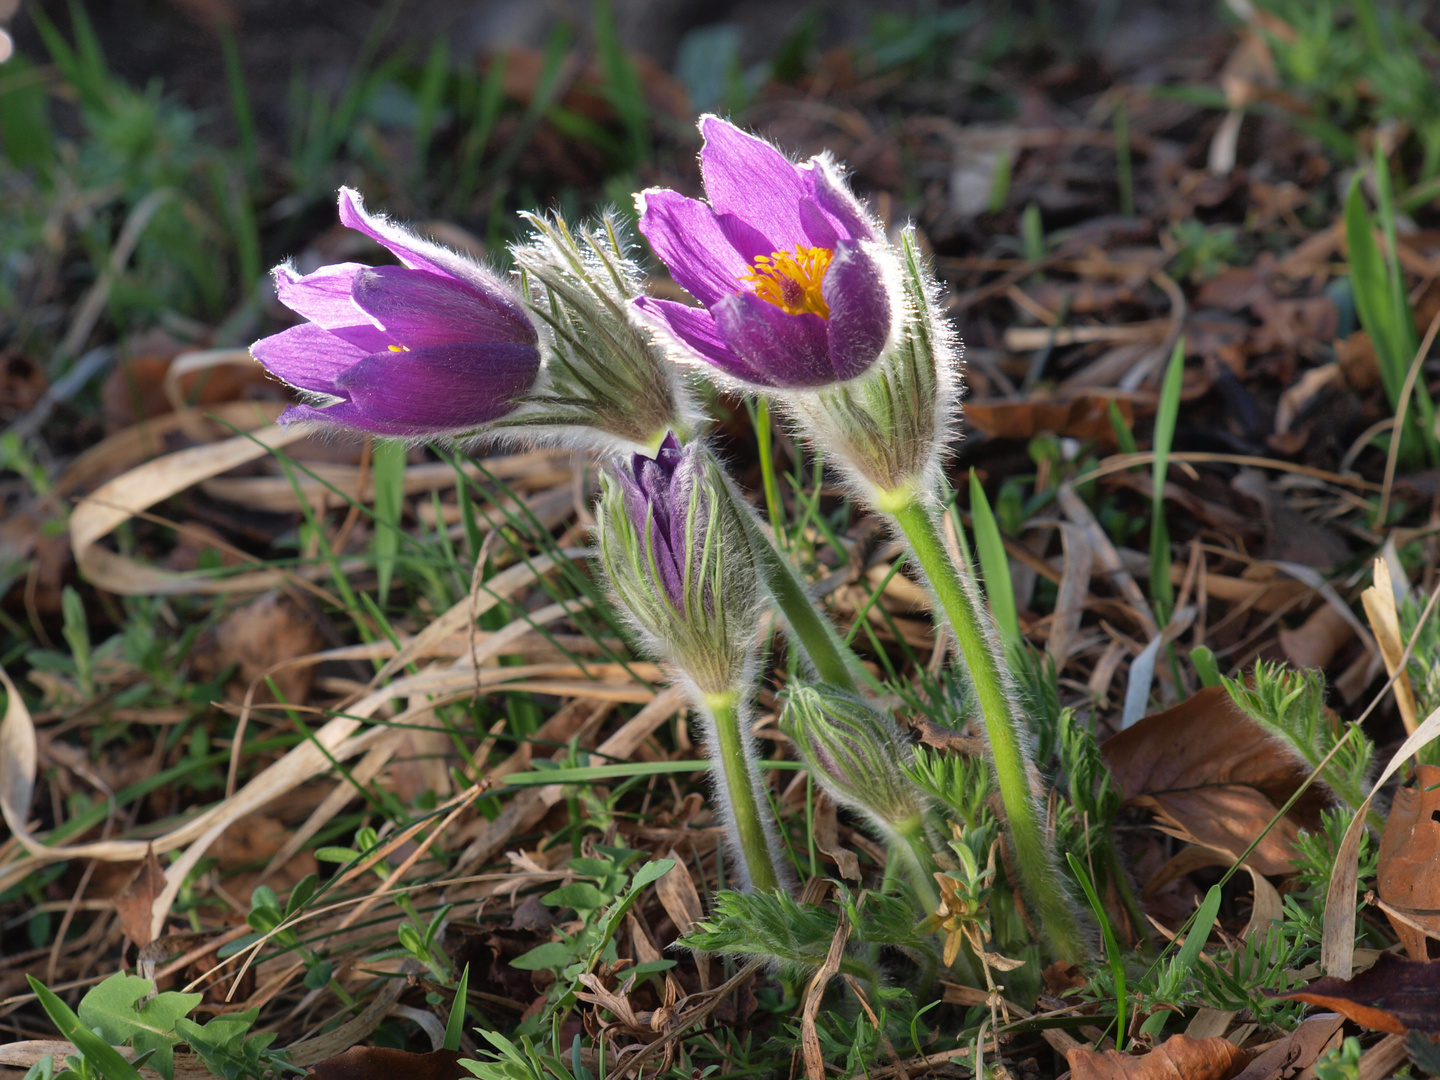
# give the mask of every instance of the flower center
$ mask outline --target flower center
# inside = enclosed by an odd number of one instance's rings
[[[820,289],[823,279],[835,252],[826,248],[797,246],[793,253],[781,251],[755,257],[752,271],[738,279],[743,283],[752,285],[755,295],[793,315],[809,312],[828,319],[829,309]]]

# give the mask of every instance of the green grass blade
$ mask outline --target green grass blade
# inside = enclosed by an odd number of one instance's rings
[[[403,442],[384,440],[374,443],[372,466],[375,487],[374,532],[372,543],[372,554],[375,560],[378,582],[377,594],[382,604],[387,596],[399,552],[402,534],[401,523],[404,501],[404,480],[407,463],[407,449]]]
[[[1191,650],[1190,655],[1192,663],[1203,687],[1209,687],[1221,685],[1221,680],[1215,655],[1209,647],[1201,645]]]
[[[1394,324],[1393,309],[1390,304],[1387,274],[1381,251],[1374,238],[1372,224],[1357,177],[1350,186],[1344,209],[1346,240],[1348,245],[1353,295],[1362,327],[1369,333],[1375,349],[1386,394],[1393,407],[1399,399],[1409,358],[1400,358],[1400,331]]]
[[[445,1050],[459,1051],[465,1020],[468,991],[469,964],[467,963],[461,973],[456,989],[451,1011],[447,1023],[443,1046]]]
[[[1154,461],[1152,479],[1151,564],[1151,592],[1158,622],[1163,626],[1168,620],[1174,605],[1174,588],[1171,578],[1171,554],[1164,500],[1164,487],[1168,473],[1168,460],[1177,421],[1183,378],[1184,356],[1184,338],[1177,341],[1164,379],[1156,418],[1153,442]]]
[[[1116,1041],[1118,1049],[1123,1053],[1125,1044],[1127,988],[1122,955],[1106,912],[1082,863],[1073,852],[1066,852],[1066,857],[1093,911],[1101,929],[1106,949],[1107,960],[1116,988],[1117,1022]]]
[[[1001,533],[983,488],[973,468],[970,473],[971,512],[976,546],[982,573],[983,587],[1000,632],[1007,644],[1020,642],[1021,638],[1014,590]]]
[[[1179,970],[1188,970],[1198,963],[1201,952],[1214,925],[1222,899],[1221,888],[1215,884],[1207,892],[1175,961]]]

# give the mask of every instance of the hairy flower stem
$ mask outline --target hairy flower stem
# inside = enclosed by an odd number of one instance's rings
[[[792,635],[806,655],[821,681],[853,693],[858,693],[850,662],[858,663],[833,626],[816,608],[788,559],[768,541],[748,513],[743,516],[751,525],[758,566],[768,589],[785,617]]]
[[[737,691],[704,695],[703,704],[713,727],[714,755],[721,772],[721,781],[751,887],[757,890],[770,890],[780,887],[780,882],[765,825],[767,815],[760,802],[760,795],[747,752],[742,724],[741,698]]]
[[[1052,853],[1046,841],[1028,779],[1022,730],[983,621],[988,616],[978,608],[944,545],[937,515],[922,496],[910,488],[881,493],[879,508],[890,515],[902,531],[946,614],[968,669],[985,723],[995,772],[1025,891],[1036,909],[1046,937],[1060,959],[1078,963],[1086,954],[1078,922],[1061,885]]]
[[[934,877],[935,867],[933,852],[925,832],[923,816],[918,816],[912,820],[896,827],[890,853],[899,860],[925,912],[930,915],[938,910],[941,900]]]

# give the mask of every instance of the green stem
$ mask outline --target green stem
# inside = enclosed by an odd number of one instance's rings
[[[774,466],[769,404],[767,399],[762,396],[755,399],[755,412],[754,421],[767,513],[772,528],[781,546],[786,547],[784,508],[780,495]]]
[[[746,871],[752,888],[765,891],[778,888],[780,883],[765,827],[765,816],[747,753],[742,723],[740,694],[734,692],[704,695],[703,704],[710,717],[714,730],[715,752]]]
[[[933,853],[927,839],[922,815],[918,815],[911,821],[903,824],[895,829],[891,852],[898,857],[927,915],[935,913],[939,908],[941,900],[933,874],[935,870]]]
[[[851,651],[844,645],[834,627],[816,608],[788,559],[773,547],[747,512],[743,516],[751,525],[758,561],[768,589],[783,613],[793,637],[800,645],[821,681],[853,693],[859,693],[850,664],[858,662]]]
[[[1034,905],[1048,941],[1061,959],[1075,963],[1086,954],[1077,919],[1064,893],[1039,817],[1029,782],[1021,727],[983,621],[988,616],[976,606],[942,540],[938,518],[924,499],[910,488],[881,493],[877,507],[891,516],[907,538],[948,619],[969,672],[985,724],[998,786],[1005,810],[1025,893]]]

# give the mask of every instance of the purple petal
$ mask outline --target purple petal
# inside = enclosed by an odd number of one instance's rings
[[[517,318],[524,318],[523,308],[500,279],[472,260],[422,238],[383,215],[371,214],[365,210],[362,196],[352,188],[342,187],[339,192],[339,217],[343,225],[370,237],[393,253],[405,266],[459,279],[481,293],[493,295],[514,310]]]
[[[840,246],[821,284],[821,292],[830,310],[828,333],[829,351],[835,379],[842,381],[860,375],[877,359],[890,336],[893,313],[881,270],[873,257],[858,245],[847,243]]]
[[[363,321],[363,313],[357,309],[351,295],[355,277],[369,268],[357,263],[343,263],[324,266],[309,275],[297,276],[289,265],[279,265],[273,270],[278,298],[282,303],[308,320],[326,329],[353,325]]]
[[[749,292],[733,295],[711,309],[719,329],[726,343],[749,371],[749,375],[735,374],[762,385],[792,388],[814,387],[836,381],[836,374],[830,359],[826,319],[809,312],[793,315]]]
[[[750,265],[732,245],[709,206],[670,190],[649,189],[636,198],[640,211],[639,229],[679,285],[708,306],[740,289],[739,279],[750,271]]]
[[[348,397],[346,401],[321,409],[297,406],[286,413],[290,419],[312,419],[386,436],[424,437],[465,431],[504,416],[514,408],[515,400],[532,386],[539,364],[538,350],[527,346],[462,343],[418,348],[404,353],[376,353],[363,358],[335,380],[335,393]]]
[[[403,353],[372,354],[337,379],[337,385],[368,415],[399,424],[410,424],[432,431],[447,431],[472,427],[498,419],[513,410],[517,399],[531,388],[539,370],[539,352],[532,346],[511,344],[455,343],[419,347]]]
[[[773,145],[713,115],[701,118],[699,126],[705,141],[699,156],[707,200],[718,214],[734,214],[768,237],[772,244],[771,251],[792,249],[809,242],[799,215],[799,202],[807,193],[798,168]]]
[[[833,162],[824,156],[814,158],[800,170],[804,174],[809,197],[815,206],[827,215],[839,231],[841,239],[856,240],[879,240],[865,211],[838,174]]]
[[[804,199],[799,205],[799,215],[811,246],[834,250],[841,238],[833,222],[812,199]]]
[[[343,373],[364,359],[370,352],[312,323],[305,323],[257,341],[251,347],[252,354],[258,362],[279,379],[299,389],[340,396],[335,384]]]
[[[636,480],[632,470],[628,470],[622,466],[612,464],[609,470],[611,475],[620,487],[625,511],[632,527],[638,534],[643,536],[649,508],[649,503]]]
[[[353,288],[354,303],[380,325],[395,343],[413,347],[460,341],[533,345],[538,339],[533,325],[506,304],[451,277],[400,267],[366,268],[355,277]]]
[[[743,365],[737,356],[727,348],[712,316],[707,310],[671,301],[642,296],[633,301],[636,309],[650,321],[673,336],[679,343],[696,354],[703,360],[727,372]]]

